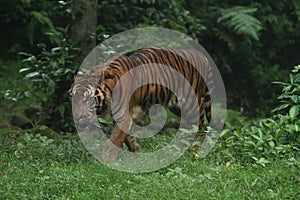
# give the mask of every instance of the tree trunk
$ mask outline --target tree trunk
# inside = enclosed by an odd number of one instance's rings
[[[70,33],[70,38],[72,41],[76,41],[77,45],[76,45],[80,50],[79,55],[75,58],[73,59],[73,63],[78,69],[84,59],[88,54],[96,45],[96,37],[97,15],[97,0],[75,0],[74,2],[75,6],[74,7],[76,14],[76,19],[71,26]]]

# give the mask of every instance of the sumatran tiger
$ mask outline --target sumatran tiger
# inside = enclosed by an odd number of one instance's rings
[[[180,116],[180,109],[184,106],[186,111],[192,110],[198,112],[199,119],[192,119],[199,125],[199,129],[204,131],[206,129],[205,118],[210,122],[211,114],[211,103],[210,92],[213,84],[212,79],[212,72],[207,58],[201,53],[195,50],[186,50],[161,47],[154,47],[141,50],[129,56],[122,55],[109,62],[100,66],[91,68],[85,74],[79,69],[74,77],[74,82],[69,91],[70,98],[76,98],[82,101],[78,106],[72,108],[74,120],[87,119],[94,113],[102,117],[109,113],[118,115],[117,119],[128,127],[122,129],[116,124],[111,134],[110,139],[111,145],[115,148],[107,147],[109,154],[109,160],[114,161],[118,154],[118,148],[125,142],[131,152],[139,151],[140,147],[134,136],[128,134],[132,124],[132,119],[136,119],[140,117],[141,111],[147,112],[153,104],[160,104],[169,108],[170,111]],[[114,89],[118,82],[126,73],[130,73],[132,69],[136,68],[141,65],[147,65],[143,73],[136,75],[131,74],[130,79],[127,78],[125,84],[120,85],[119,98],[126,96],[126,88],[134,82],[135,82],[138,75],[140,79],[147,80],[149,84],[144,84],[133,92],[130,98],[129,104],[129,108],[122,104],[122,100],[112,108],[112,94]],[[182,92],[176,96],[169,88],[162,85],[172,85],[176,88],[180,88],[182,84],[178,78],[178,74],[185,78],[196,96],[196,102],[187,98],[191,95],[191,90],[185,87],[181,88]],[[161,84],[152,83],[158,76]],[[130,118],[126,118],[124,109],[128,110]],[[82,105],[88,105],[89,109],[84,109]],[[177,76],[174,71],[178,72]],[[159,65],[163,67],[155,67]]]

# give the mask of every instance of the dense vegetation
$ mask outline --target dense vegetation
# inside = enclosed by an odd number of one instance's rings
[[[265,1],[178,0],[174,1],[160,0],[143,0],[125,1],[121,0],[101,1],[91,0],[51,1],[12,0],[1,3],[0,14],[0,26],[4,27],[0,33],[0,63],[1,67],[0,76],[0,197],[15,199],[31,198],[76,199],[88,198],[97,199],[170,199],[179,198],[199,199],[209,196],[213,199],[260,199],[264,198],[277,199],[299,199],[300,173],[300,65],[299,49],[300,43],[300,2],[295,0]],[[110,169],[95,161],[84,148],[75,133],[67,91],[73,79],[73,73],[87,53],[98,43],[115,34],[133,28],[147,26],[165,27],[182,32],[194,38],[211,54],[221,73],[226,87],[229,107],[226,125],[213,151],[203,159],[198,159],[199,155],[192,149],[176,162],[164,169],[148,174],[127,174]],[[167,127],[162,133],[150,140],[140,141],[146,150],[153,150],[166,142],[171,137],[173,129]],[[7,123],[16,119],[16,113],[28,114],[32,105],[37,108],[29,122],[30,129],[22,130]]]

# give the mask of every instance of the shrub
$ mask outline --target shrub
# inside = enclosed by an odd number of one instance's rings
[[[70,42],[66,38],[66,29],[58,29],[58,31],[47,33],[48,38],[51,42],[50,45],[43,43],[37,45],[41,49],[41,53],[37,55],[33,55],[28,53],[20,53],[27,58],[23,59],[24,67],[20,71],[25,77],[35,83],[32,89],[34,91],[35,98],[38,98],[44,109],[44,116],[42,121],[56,130],[59,129],[65,131],[69,131],[73,128],[70,118],[71,114],[70,104],[67,97],[67,92],[73,80],[73,76],[72,69],[74,68],[71,62],[72,58],[74,58],[76,50]]]
[[[226,127],[222,132],[220,136],[220,140],[217,144],[216,149],[221,151],[218,155],[228,160],[235,160],[255,162],[256,164],[265,165],[274,157],[282,157],[299,151],[300,147],[300,122],[299,118],[300,100],[300,67],[298,64],[294,69],[290,75],[290,82],[275,82],[283,87],[282,93],[278,98],[280,103],[273,111],[274,115],[268,118],[253,121],[242,119],[243,125],[239,127],[231,125],[229,122]],[[240,116],[234,113],[235,118],[240,118]],[[231,121],[235,121],[232,118]]]
[[[283,132],[285,130],[284,138],[287,143],[293,143],[299,146],[300,142],[300,123],[299,119],[300,99],[300,65],[295,66],[291,73],[289,78],[290,78],[289,82],[274,82],[282,87],[282,94],[278,97],[280,104],[272,111],[277,113],[278,123]]]

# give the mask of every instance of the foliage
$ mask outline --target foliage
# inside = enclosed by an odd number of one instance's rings
[[[32,98],[32,93],[31,89],[32,83],[23,79],[23,75],[19,74],[18,70],[22,68],[22,62],[18,61],[4,61],[0,60],[1,69],[0,74],[0,83],[1,81],[0,90],[0,120],[10,120],[15,113],[23,111],[29,105],[35,104],[36,102],[34,98]]]
[[[147,0],[127,1],[117,0],[112,2],[110,1],[103,1],[99,2],[99,12],[98,18],[100,23],[98,26],[98,33],[100,41],[104,40],[103,35],[108,33],[109,35],[121,32],[132,28],[150,26],[155,26],[168,28],[182,32],[188,34],[192,36],[196,39],[196,35],[199,35],[205,28],[199,19],[192,16],[188,10],[184,8],[184,1],[181,0],[177,1],[160,0],[158,1]]]
[[[29,53],[19,53],[22,55],[27,57],[23,60],[25,67],[18,72],[25,74],[25,78],[32,80],[34,82],[39,83],[38,85],[39,89],[43,91],[46,95],[51,96],[54,94],[56,82],[60,81],[64,76],[66,74],[70,72],[70,69],[64,67],[69,64],[67,59],[71,59],[73,55],[70,55],[70,45],[64,37],[62,32],[50,33],[46,33],[52,41],[55,41],[55,46],[50,49],[47,47],[45,43],[39,43],[38,46],[41,50],[41,53],[36,56]]]
[[[190,12],[192,16],[196,16],[206,28],[201,34],[197,36],[200,42],[211,55],[220,70],[227,89],[228,102],[230,107],[236,110],[243,110],[253,116],[261,115],[267,113],[276,105],[274,100],[279,92],[277,88],[270,85],[270,82],[277,80],[285,80],[287,69],[299,63],[299,57],[295,53],[300,45],[297,39],[300,35],[299,28],[299,5],[298,1],[292,1],[284,0],[279,2],[271,1],[273,2],[266,1],[260,2],[247,0],[245,1],[238,0],[238,1],[205,0],[201,1],[193,0],[187,0],[185,6]],[[255,33],[249,35],[248,31]],[[241,31],[245,27],[246,32]]]
[[[223,130],[220,136],[220,140],[217,145],[217,148],[220,154],[219,156],[235,161],[238,160],[244,162],[250,162],[258,164],[264,166],[269,163],[274,159],[283,157],[289,155],[293,155],[293,151],[299,151],[299,146],[298,142],[289,140],[287,141],[287,130],[293,130],[288,128],[287,124],[279,124],[271,118],[267,118],[259,121],[253,122],[239,128],[235,128],[227,124],[227,128]],[[286,129],[280,129],[285,126]]]
[[[28,53],[22,53],[20,54],[27,57],[23,60],[24,66],[20,71],[20,73],[24,74],[25,78],[30,80],[35,83],[32,89],[40,92],[35,94],[38,96],[35,96],[44,107],[44,113],[47,113],[46,123],[52,126],[59,127],[63,130],[70,130],[70,120],[65,120],[70,118],[70,108],[66,92],[70,86],[73,79],[72,66],[71,60],[75,55],[74,53],[76,50],[69,41],[65,38],[66,34],[65,29],[58,29],[58,31],[46,33],[51,43],[50,47],[43,43],[39,43],[38,46],[41,50],[41,53],[36,56]],[[52,115],[52,119],[50,119],[56,123],[51,124],[48,114]],[[56,115],[61,119],[54,118]]]
[[[274,82],[279,85],[283,86],[282,93],[278,98],[280,100],[280,104],[272,111],[278,113],[279,123],[279,125],[282,125],[281,129],[286,132],[286,140],[289,142],[293,142],[299,145],[300,141],[300,120],[299,122],[300,117],[299,113],[300,105],[300,65],[296,66],[295,66],[291,73],[289,77],[289,82]]]
[[[282,86],[282,93],[278,98],[280,101],[280,105],[272,111],[275,112],[279,112],[283,110],[290,109],[289,114],[290,112],[291,117],[295,117],[299,114],[300,96],[300,65],[296,66],[295,66],[291,73],[289,77],[289,82],[273,82],[278,85]]]
[[[290,75],[290,82],[275,82],[283,87],[281,96],[279,96],[280,104],[272,111],[277,113],[274,116],[267,118],[250,122],[244,121],[242,127],[235,124],[233,126],[228,122],[226,127],[222,132],[220,136],[221,141],[217,145],[219,149],[224,150],[221,154],[231,160],[236,159],[244,159],[247,161],[252,160],[264,166],[276,157],[283,157],[287,155],[292,155],[300,150],[300,123],[299,116],[300,82],[300,72],[299,74],[300,65],[294,67],[294,69]],[[237,121],[240,117],[236,115],[238,119],[228,118],[233,121]]]
[[[262,30],[263,26],[261,22],[256,18],[251,15],[252,14],[257,11],[257,8],[253,8],[241,6],[235,6],[231,8],[222,9],[224,8],[217,9],[221,16],[217,18],[217,23],[221,23],[229,32],[231,31],[239,35],[252,38],[256,40],[259,40],[259,31]],[[225,36],[221,34],[220,37],[225,40],[225,42],[228,42],[229,47],[230,46],[234,45],[230,43],[230,41],[226,41],[226,39],[221,37]]]
[[[6,27],[6,31],[1,31],[0,35],[0,39],[2,46],[0,49],[4,56],[15,56],[16,52],[24,50],[29,51],[35,51],[36,43],[46,42],[48,40],[44,35],[45,32],[56,32],[55,24],[59,19],[65,11],[62,7],[61,1],[42,1],[20,0],[13,0],[11,1],[7,1],[1,2],[0,14],[1,18],[0,23],[1,27]],[[65,21],[68,21],[66,14],[64,14]]]
[[[109,114],[104,117],[106,118],[98,118],[98,120],[101,125],[101,127],[104,133],[108,135],[110,134],[114,126],[113,120],[111,116]]]
[[[88,161],[90,157],[88,153],[81,142],[76,136],[66,135],[59,135],[57,134],[53,135],[48,133],[48,130],[43,130],[43,128],[35,128],[24,131],[11,130],[6,133],[2,129],[0,139],[2,147],[7,145],[7,147],[3,152],[13,155],[16,158],[20,160],[30,160],[34,159],[38,162],[48,163],[49,161],[54,162],[63,162],[67,163],[78,162],[83,162]]]

